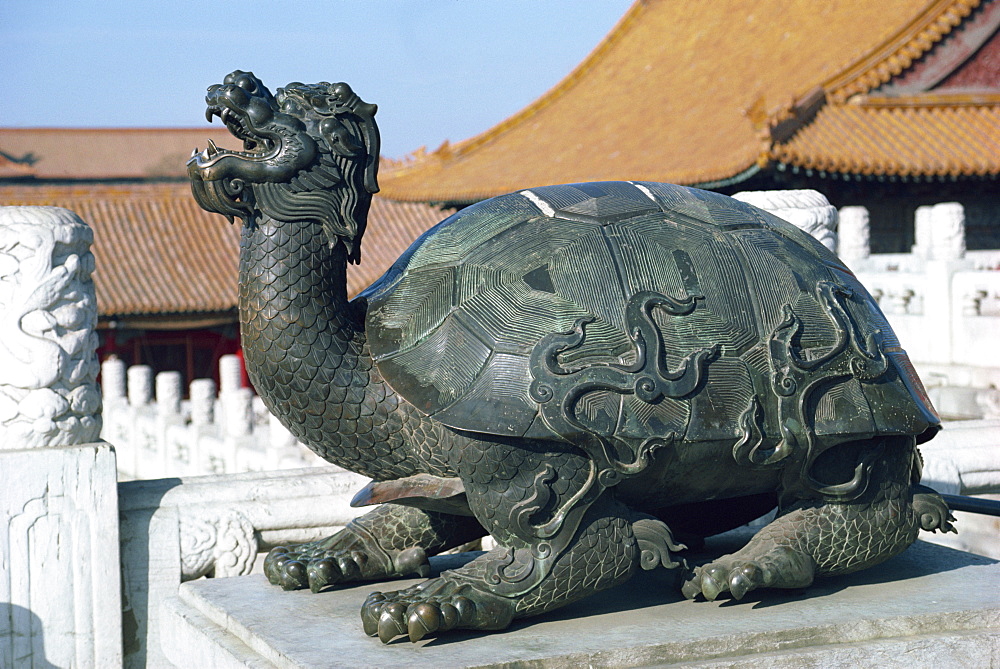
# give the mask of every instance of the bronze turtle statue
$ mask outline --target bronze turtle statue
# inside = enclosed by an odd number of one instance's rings
[[[427,557],[491,533],[498,546],[465,565],[405,590],[372,594],[362,607],[363,628],[385,642],[404,633],[413,641],[453,629],[495,630],[621,583],[640,569],[680,567],[680,542],[736,527],[777,508],[777,516],[741,550],[684,574],[682,590],[687,597],[741,596],[756,588],[795,588],[882,562],[912,544],[920,528],[951,530],[949,509],[920,479],[918,445],[941,427],[917,376],[876,303],[842,262],[812,238],[764,211],[712,192],[661,183],[602,182],[530,188],[468,206],[428,231],[371,287],[352,301],[346,294],[346,266],[357,261],[379,163],[375,110],[343,83],[290,84],[273,95],[253,74],[237,70],[207,92],[208,117],[218,116],[246,146],[240,153],[209,147],[188,163],[194,196],[203,208],[243,220],[239,302],[243,348],[249,376],[266,405],[294,435],[328,461],[373,478],[355,503],[384,503],[325,541],[274,549],[264,563],[270,581],[289,589],[430,573]]]

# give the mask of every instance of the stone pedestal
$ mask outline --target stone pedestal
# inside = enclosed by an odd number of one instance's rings
[[[120,666],[122,660],[118,517],[115,456],[109,444],[99,443],[67,447],[0,451],[0,520],[0,667],[61,667],[94,668]]]
[[[680,597],[673,571],[643,572],[627,584],[543,616],[521,621],[502,634],[454,633],[412,644],[401,637],[386,646],[362,633],[359,612],[366,595],[375,590],[393,590],[413,584],[414,580],[362,585],[313,595],[307,591],[284,592],[267,584],[262,575],[182,584],[179,595],[163,603],[165,654],[179,667],[467,667],[583,667],[590,666],[781,667],[824,666],[937,667],[988,667],[1000,665],[1000,562],[919,541],[902,555],[863,573],[820,581],[808,590],[748,594],[743,601],[691,602]],[[712,552],[733,550],[733,536],[708,544]],[[453,558],[433,558],[437,570]]]

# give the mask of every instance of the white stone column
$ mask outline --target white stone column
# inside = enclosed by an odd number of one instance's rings
[[[102,380],[101,389],[105,403],[124,401],[127,397],[126,368],[125,362],[116,356],[111,356],[101,364],[101,372]]]
[[[914,244],[911,249],[911,253],[920,258],[927,259],[931,256],[931,248],[932,242],[931,237],[932,211],[933,207],[929,206],[920,206],[915,210],[914,219]]]
[[[210,379],[195,379],[190,385],[191,416],[192,424],[198,426],[205,426],[212,425],[215,421],[216,383]]]
[[[215,471],[209,464],[215,453],[214,443],[219,442],[216,411],[217,399],[216,383],[211,379],[195,379],[190,385],[191,428],[188,432],[189,439],[185,462],[192,472]]]
[[[837,211],[822,193],[809,189],[799,190],[746,191],[733,194],[734,198],[765,210],[791,223],[816,239],[832,252],[837,252],[837,232],[838,220]]]
[[[96,301],[92,279],[94,258],[89,249],[94,237],[91,229],[72,212],[54,207],[0,207],[0,418],[0,666],[120,667],[122,651],[117,495],[115,457],[110,445],[97,441],[101,426],[101,398],[97,383]]]
[[[862,206],[847,206],[839,209],[838,240],[838,254],[841,259],[848,264],[867,259],[870,255],[870,217],[868,209]]]
[[[242,388],[242,365],[238,356],[234,355],[225,355],[220,357],[219,363],[220,383],[220,395],[233,391],[238,390]]]
[[[935,204],[930,213],[930,259],[941,261],[952,261],[964,258],[966,249],[965,238],[965,218],[964,207],[959,203],[953,202]]]
[[[129,404],[134,407],[146,406],[151,403],[153,396],[153,372],[152,368],[146,365],[134,365],[128,369],[127,377],[128,379],[128,396]]]
[[[177,371],[168,371],[157,374],[155,380],[156,403],[158,413],[162,416],[173,416],[179,414],[181,409],[183,379],[181,373]]]
[[[227,436],[234,437],[242,437],[250,435],[253,429],[253,392],[248,388],[239,388],[230,391],[219,398],[225,403],[225,431]]]

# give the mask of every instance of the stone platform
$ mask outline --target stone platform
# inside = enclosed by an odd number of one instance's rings
[[[748,594],[743,601],[691,602],[680,597],[672,571],[643,572],[627,584],[542,616],[518,622],[505,632],[489,634],[458,632],[412,644],[402,636],[386,646],[362,633],[359,612],[366,595],[375,590],[395,590],[417,582],[410,580],[356,586],[314,595],[307,591],[283,592],[269,585],[261,575],[189,582],[181,586],[178,596],[163,602],[165,653],[178,667],[286,667],[290,668],[373,667],[501,667],[534,668],[606,666],[769,667],[869,666],[919,668],[1000,666],[1000,562],[920,541],[901,555],[863,573],[819,581],[807,590]],[[737,548],[732,537],[708,545],[713,556]],[[457,556],[432,559],[436,569],[456,566]]]

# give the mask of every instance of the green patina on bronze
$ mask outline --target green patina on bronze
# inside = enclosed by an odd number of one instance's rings
[[[414,640],[453,629],[503,629],[515,618],[545,612],[626,580],[639,568],[682,567],[682,543],[735,527],[778,507],[778,515],[742,551],[685,573],[683,593],[713,599],[727,591],[738,599],[753,588],[802,588],[818,576],[850,572],[881,562],[912,544],[919,529],[952,529],[947,508],[935,492],[921,486],[917,443],[933,437],[940,424],[904,352],[877,305],[845,265],[812,238],[764,211],[715,193],[661,183],[607,182],[531,188],[469,206],[426,232],[377,282],[353,301],[346,298],[346,265],[361,260],[361,241],[379,166],[375,110],[344,84],[290,84],[273,95],[253,74],[237,71],[208,91],[208,117],[218,116],[246,146],[240,153],[208,148],[188,162],[194,196],[205,209],[244,220],[240,267],[240,314],[247,371],[266,405],[296,436],[325,459],[373,478],[355,504],[384,504],[325,541],[273,550],[264,564],[270,581],[289,589],[429,573],[427,557],[491,533],[499,546],[464,566],[408,590],[373,594],[361,609],[364,630],[386,642],[402,633]]]

